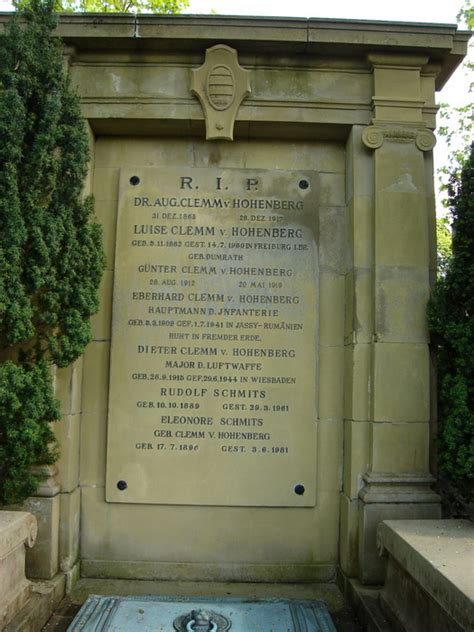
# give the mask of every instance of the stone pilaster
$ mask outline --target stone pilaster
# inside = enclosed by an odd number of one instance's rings
[[[340,538],[339,543],[341,568],[347,576],[355,577],[358,573],[359,492],[363,485],[363,477],[370,464],[369,432],[370,428],[370,391],[373,320],[373,278],[374,256],[373,220],[374,206],[373,183],[374,177],[372,156],[367,153],[361,139],[364,127],[354,125],[346,146],[346,185],[349,243],[352,265],[347,271],[345,279],[345,320],[344,343],[345,347],[344,394],[344,472],[340,511]]]
[[[70,589],[78,572],[80,512],[79,467],[80,415],[80,407],[82,383],[82,357],[72,365],[64,369],[58,370],[56,374],[56,394],[61,401],[62,420],[54,426],[59,444],[60,456],[58,463],[58,479],[61,485],[61,492],[59,496],[59,507],[60,511],[59,526],[59,568],[66,576],[66,588]]]
[[[427,186],[425,156],[430,156],[435,143],[434,134],[425,126],[421,82],[421,69],[426,60],[421,57],[381,56],[369,56],[374,72],[373,124],[365,129],[361,139],[367,153],[372,150],[374,203],[373,224],[373,331],[371,345],[369,434],[370,465],[363,478],[363,486],[359,493],[359,577],[365,583],[375,583],[383,580],[384,566],[376,551],[376,527],[381,520],[396,518],[437,518],[440,511],[439,498],[429,487],[434,480],[430,474],[430,366],[426,310],[430,287],[430,249],[433,245],[429,209],[431,192]]]
[[[58,473],[57,477],[61,487],[58,501],[58,568],[66,576],[66,592],[70,592],[79,575],[80,568],[79,555],[80,525],[80,501],[79,470],[80,440],[82,407],[81,403],[82,397],[83,357],[64,369],[58,369],[55,374],[55,389],[56,395],[60,401],[62,417],[60,422],[54,426],[59,445],[60,456],[57,466]],[[91,195],[95,142],[95,135],[87,122],[87,131],[90,148],[90,160],[88,174],[84,184],[83,196]],[[75,53],[74,49],[65,48],[65,58],[70,62]]]

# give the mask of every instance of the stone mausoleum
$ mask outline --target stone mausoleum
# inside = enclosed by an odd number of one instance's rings
[[[65,43],[65,62],[78,92],[89,131],[92,156],[87,191],[94,194],[97,217],[103,227],[107,266],[101,289],[101,310],[93,321],[94,338],[81,362],[55,376],[64,416],[57,428],[62,457],[27,508],[39,518],[38,540],[26,557],[29,577],[65,577],[69,589],[77,577],[303,583],[358,580],[369,585],[382,581],[384,563],[376,548],[376,526],[384,519],[439,518],[439,497],[433,492],[434,380],[425,312],[436,269],[433,157],[436,96],[465,55],[468,36],[449,25],[303,19],[75,14],[61,16],[58,31]]]

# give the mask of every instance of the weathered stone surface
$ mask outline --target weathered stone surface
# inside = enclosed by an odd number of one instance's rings
[[[352,273],[353,291],[352,304],[352,322],[353,342],[361,344],[371,343],[373,340],[373,322],[374,300],[374,272],[372,268],[359,268],[355,267]]]
[[[78,561],[79,555],[80,521],[80,489],[78,486],[73,492],[60,494],[60,512],[61,516],[59,534],[59,566],[62,572],[68,573],[72,571]]]
[[[377,527],[384,520],[412,520],[437,519],[441,514],[439,502],[426,503],[420,502],[396,502],[397,498],[393,498],[392,502],[363,504],[360,509],[359,520],[359,577],[364,584],[383,584],[386,570],[386,561],[381,557],[376,544]]]
[[[339,491],[341,483],[340,478],[340,469],[341,455],[343,451],[343,424],[342,420],[333,419],[325,420],[322,419],[318,421],[318,440],[319,446],[325,446],[318,453],[317,459],[318,463],[318,477],[321,482],[319,490],[323,493]]]
[[[422,268],[411,268],[404,265],[399,267],[389,267],[379,266],[376,271],[375,280],[376,319],[375,326],[378,342],[403,342],[428,343],[428,334],[426,310],[429,294],[429,271],[427,266]]]
[[[396,343],[378,343],[374,346],[373,359],[374,365],[373,392],[372,396],[374,421],[389,422],[425,422],[429,420],[429,351],[427,345],[422,344]]]
[[[344,275],[336,274],[329,272],[322,272],[320,276],[320,295],[321,299],[320,312],[320,340],[322,345],[327,346],[343,345],[344,329]]]
[[[181,506],[178,511],[172,506],[105,504],[103,488],[84,488],[82,492],[81,571],[84,577],[125,577],[130,578],[201,581],[205,578],[210,581],[329,581],[334,578],[337,543],[334,534],[338,527],[339,494],[331,490],[318,493],[318,510],[300,509],[284,513],[278,508],[239,508],[236,521],[236,509]],[[99,524],[104,524],[108,542],[104,546],[104,530],[96,529]],[[188,537],[190,523],[193,530],[193,539]],[[318,538],[309,537],[316,529]],[[214,527],[209,525],[218,525],[218,537]],[[133,538],[129,536],[133,524]],[[176,522],[176,512],[181,519]]]
[[[32,582],[32,595],[25,607],[16,615],[4,629],[2,627],[2,632],[40,632],[44,627],[65,595],[65,575],[58,573],[53,579],[40,581],[38,580]]]
[[[341,384],[343,379],[344,369],[344,348],[341,346],[335,346],[325,347],[321,346],[319,355],[320,359],[319,386],[319,404],[320,402],[319,414],[321,419],[341,420],[343,415],[343,401],[341,395]]]
[[[351,499],[357,499],[360,491],[364,485],[363,476],[370,466],[370,440],[371,424],[367,421],[354,421],[345,419],[344,424],[344,472],[343,485],[344,493]]]
[[[322,272],[326,272],[344,275],[351,264],[351,251],[349,244],[347,233],[348,227],[347,208],[344,206],[340,207],[334,206],[329,207],[321,207],[319,210],[319,229],[321,237],[321,242],[320,263]]]
[[[28,512],[0,511],[0,626],[2,630],[27,603],[32,593],[31,583],[25,578],[25,546],[32,547],[35,543],[37,532],[36,518]]]
[[[62,491],[67,492],[73,491],[79,484],[80,433],[80,428],[81,418],[80,414],[71,414],[69,415],[63,415],[59,423],[54,425],[54,431],[59,443],[60,455],[57,465],[58,472],[57,479],[61,486]]]
[[[388,557],[387,575],[382,593],[382,606],[409,632],[429,629],[435,632],[442,632],[447,629],[455,631],[470,630],[474,617],[474,525],[468,521],[456,520],[386,520],[379,525],[377,531],[378,546]]]
[[[362,23],[326,20],[165,16],[90,16],[62,15],[57,32],[65,38],[70,74],[81,98],[93,155],[86,190],[94,189],[97,215],[103,229],[108,268],[101,289],[102,310],[93,320],[94,341],[83,358],[83,386],[65,372],[57,391],[69,416],[82,411],[79,451],[79,426],[69,417],[59,431],[63,453],[58,479],[63,487],[60,541],[51,519],[47,577],[55,570],[50,563],[58,549],[69,582],[76,573],[78,481],[82,489],[82,554],[86,574],[199,578],[200,571],[213,578],[298,580],[331,576],[339,558],[347,573],[357,573],[359,561],[364,581],[378,576],[371,571],[374,527],[381,516],[423,515],[424,508],[437,512],[437,499],[429,490],[428,462],[433,396],[424,312],[435,256],[432,171],[434,88],[441,88],[463,56],[468,37],[450,26]],[[111,308],[112,286],[123,257],[114,258],[120,208],[119,173],[129,169],[149,169],[156,179],[163,169],[203,169],[215,173],[226,170],[309,171],[317,173],[318,191],[311,223],[319,270],[310,276],[320,309],[303,307],[301,316],[318,336],[308,338],[291,403],[293,410],[273,421],[281,435],[298,433],[301,409],[311,412],[312,433],[303,449],[313,467],[307,486],[314,488],[313,507],[235,507],[235,486],[242,492],[242,464],[232,471],[226,507],[119,503],[105,501],[107,416],[117,418],[114,399],[121,389],[109,390],[111,334],[121,314]],[[202,64],[206,48],[218,44],[234,47],[242,67],[251,73],[252,94],[241,105],[236,115],[233,143],[217,140],[206,143],[204,113],[190,90],[191,72]],[[273,504],[288,470],[280,466],[274,481],[263,481],[257,471],[243,487],[263,505]],[[160,498],[184,497],[182,481],[163,467],[152,482]],[[52,517],[58,485],[51,480],[42,490]],[[217,485],[212,471],[195,485],[207,491]],[[149,327],[140,344],[152,344],[161,327]],[[144,434],[154,433],[162,414],[149,417]],[[289,347],[294,337],[286,330],[272,340]],[[142,224],[144,206],[133,208],[134,224]],[[240,419],[256,411],[232,410],[224,414]],[[162,384],[157,379],[151,401],[160,401]],[[136,481],[143,480],[139,459],[134,460]],[[168,371],[178,381],[194,375]],[[133,428],[137,415],[129,412],[127,423]],[[156,262],[164,259],[161,245],[156,251]],[[126,439],[109,432],[110,442]],[[129,365],[131,356],[124,355],[120,365]],[[412,475],[413,485],[399,482]],[[134,398],[134,388],[121,391]],[[131,269],[124,276],[135,283]],[[141,436],[134,444],[149,443]]]
[[[345,347],[345,381],[344,414],[346,419],[357,421],[368,421],[370,416],[370,408],[372,397],[371,382],[372,345],[368,343],[362,344],[347,344]]]
[[[421,423],[413,422],[409,424],[397,423],[378,423],[372,423],[372,467],[374,471],[383,472],[395,472],[399,474],[409,473],[425,473],[429,471],[429,426],[427,422]]]
[[[107,411],[110,347],[109,341],[95,341],[89,344],[84,355],[84,370],[83,403],[82,414],[89,414]]]
[[[358,499],[351,499],[345,494],[341,494],[341,503],[340,508],[341,514],[339,550],[339,560],[340,568],[344,574],[350,577],[356,576],[358,572],[358,533],[359,523],[358,516],[360,503]]]
[[[33,514],[37,520],[38,528],[37,545],[27,552],[26,565],[27,573],[28,577],[38,579],[50,579],[54,577],[59,569],[59,507],[60,501],[59,494],[49,497],[43,497],[35,496],[26,500],[22,507]]]
[[[105,467],[104,456],[106,449],[106,435],[107,423],[106,410],[101,412],[83,413],[81,420],[81,441],[80,464],[80,479],[82,488],[92,486],[103,486],[105,483]]]

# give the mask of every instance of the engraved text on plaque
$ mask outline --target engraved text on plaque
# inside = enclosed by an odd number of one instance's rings
[[[317,184],[315,172],[204,168],[138,168],[121,171],[114,284],[106,496],[109,502],[257,506],[310,506],[315,504],[316,458],[317,276]]]

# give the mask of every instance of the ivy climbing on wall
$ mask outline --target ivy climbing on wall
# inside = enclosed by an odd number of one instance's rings
[[[54,394],[51,373],[52,364],[64,368],[80,356],[91,338],[90,316],[98,310],[98,288],[104,266],[101,229],[93,220],[93,200],[81,197],[89,156],[87,132],[80,111],[79,102],[64,71],[62,42],[52,34],[56,25],[53,0],[30,0],[11,18],[0,40],[0,504],[20,502],[35,491],[40,476],[32,472],[32,465],[53,463],[57,457],[57,448],[50,424],[61,416]]]

